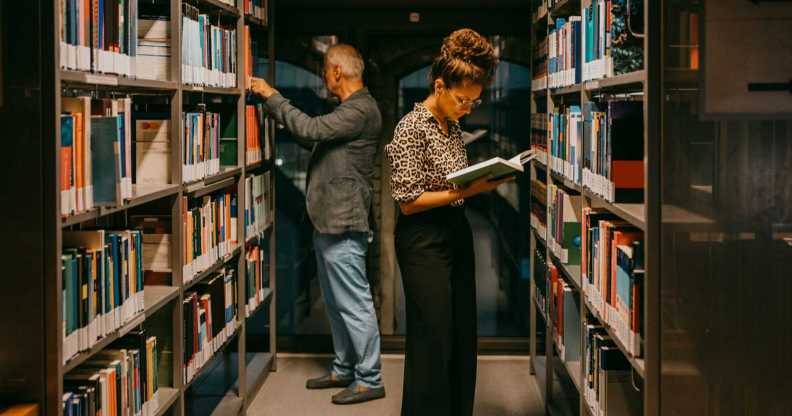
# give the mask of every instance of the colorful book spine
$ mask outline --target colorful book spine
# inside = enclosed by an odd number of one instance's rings
[[[578,184],[582,183],[582,160],[583,132],[584,126],[583,115],[579,106],[573,105],[554,112],[548,115],[547,131],[550,137],[550,163],[552,171]]]
[[[643,353],[642,343],[643,337],[643,297],[644,273],[643,232],[617,219],[607,212],[583,208],[582,228],[583,240],[581,272],[583,283],[583,290],[593,309],[602,320],[612,331],[630,355],[640,357]]]
[[[63,402],[64,413],[76,416],[116,415],[152,415],[160,407],[157,374],[159,367],[159,354],[156,337],[147,337],[143,329],[131,332],[98,353],[85,363],[65,375],[63,386],[64,391]]]
[[[60,66],[65,69],[96,72],[121,75],[134,78],[137,74],[137,39],[139,30],[138,25],[138,0],[60,0]]]
[[[250,246],[246,252],[246,285],[245,287],[246,301],[245,309],[246,317],[250,317],[264,301],[264,290],[268,283],[269,252],[265,244]]]
[[[183,197],[183,204],[184,262],[183,272],[184,284],[192,281],[197,275],[233,253],[238,245],[237,230],[237,193],[230,187],[199,198]]]
[[[559,88],[579,84],[582,80],[582,65],[580,39],[581,35],[581,25],[582,21],[580,16],[570,16],[569,18],[557,18],[548,36],[548,83],[550,88]]]
[[[194,290],[185,293],[183,323],[185,330],[185,344],[184,359],[182,363],[184,382],[189,383],[234,334],[239,325],[237,321],[235,301],[236,285],[236,274],[234,269],[222,269],[196,285]]]
[[[220,173],[220,152],[221,120],[219,113],[207,112],[185,112],[182,116],[183,121],[182,142],[182,150],[183,161],[182,170],[183,182],[188,183],[204,179]]]
[[[244,215],[245,221],[246,236],[250,236],[258,234],[262,232],[268,228],[274,215],[273,210],[271,194],[271,172],[247,177],[245,183],[247,195],[251,196],[246,199]]]
[[[270,122],[263,109],[262,105],[246,105],[246,143],[245,148],[246,162],[248,165],[260,162],[269,158],[270,150],[269,142]]]
[[[63,236],[64,249],[61,258],[61,270],[64,324],[63,361],[65,363],[78,353],[90,349],[106,336],[132,320],[145,310],[143,283],[142,233],[138,231],[64,231]]]
[[[182,31],[182,77],[186,84],[226,88],[236,88],[237,59],[236,52],[236,31],[231,27],[225,27],[211,23],[214,16],[203,14],[195,7],[187,4],[183,4]]]
[[[583,154],[582,179],[583,185],[609,202],[626,203],[639,203],[643,202],[644,184],[644,166],[643,113],[643,103],[639,101],[607,101],[602,112],[596,103],[590,102],[583,105]]]

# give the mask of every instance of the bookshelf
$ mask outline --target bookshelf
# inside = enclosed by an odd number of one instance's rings
[[[103,206],[61,216],[60,190],[46,199],[55,205],[47,209],[55,215],[50,233],[54,242],[46,246],[48,258],[45,262],[47,297],[53,301],[46,309],[46,338],[55,340],[48,345],[46,397],[42,412],[49,416],[63,416],[64,377],[125,335],[142,328],[157,338],[159,353],[157,407],[148,408],[145,416],[182,415],[190,413],[191,389],[204,381],[201,376],[213,371],[213,361],[223,361],[236,377],[211,411],[213,415],[244,415],[270,372],[277,370],[275,311],[276,289],[275,183],[271,160],[266,158],[256,163],[246,163],[246,104],[251,99],[246,92],[244,29],[246,25],[255,26],[251,32],[262,46],[252,58],[260,63],[266,58],[266,77],[274,84],[274,2],[269,0],[264,19],[244,13],[243,0],[228,2],[217,0],[158,0],[150,2],[169,17],[167,25],[169,36],[168,79],[145,79],[105,72],[69,69],[61,65],[61,0],[53,0],[54,72],[54,137],[60,138],[63,97],[88,97],[92,100],[126,98],[131,100],[133,113],[162,113],[171,126],[168,132],[167,183],[149,184],[131,184],[129,197],[114,206]],[[169,220],[170,267],[160,272],[166,279],[143,285],[144,309],[102,337],[91,347],[78,353],[67,360],[63,359],[64,341],[61,332],[65,323],[61,258],[65,234],[80,230],[107,229],[132,229],[128,224],[134,216],[158,216]],[[187,347],[183,303],[186,295],[224,269],[234,269],[236,319],[219,335],[212,338],[214,352],[187,382],[182,358]],[[185,282],[184,273],[186,238],[183,220],[186,216],[185,198],[200,198],[223,190],[236,194],[236,245]],[[228,31],[235,31],[236,87],[200,85],[184,82],[182,16],[185,3]],[[190,181],[185,180],[183,168],[183,112],[193,111],[196,105],[219,114],[235,125],[236,163],[223,165],[215,173]],[[270,174],[267,191],[268,223],[254,234],[246,234],[245,202],[253,196],[247,194],[246,177]],[[248,266],[245,253],[253,246],[260,246],[264,257],[261,280],[264,285],[256,306],[248,311],[246,290]],[[61,159],[54,157],[51,175],[53,184],[61,184]],[[275,153],[274,126],[269,124],[267,132],[270,159]],[[61,140],[54,140],[54,155],[61,155]],[[254,328],[261,320],[264,313],[269,317],[267,326]],[[247,339],[252,330],[267,336]],[[265,337],[270,345],[254,345]]]
[[[598,0],[534,0],[531,17],[533,24],[531,46],[534,77],[531,96],[532,129],[531,146],[545,153],[531,162],[532,203],[540,207],[531,211],[531,326],[530,343],[532,366],[548,414],[570,414],[608,416],[607,409],[601,409],[595,394],[587,386],[587,324],[595,325],[609,348],[616,348],[630,369],[622,371],[632,385],[617,400],[633,401],[631,410],[617,414],[657,414],[658,371],[656,302],[658,298],[657,221],[650,221],[660,215],[654,203],[659,200],[659,180],[650,172],[656,172],[660,156],[658,147],[652,147],[654,134],[651,127],[657,123],[656,94],[651,82],[656,79],[655,58],[657,51],[656,26],[650,26],[650,16],[656,16],[655,1],[645,0],[642,4],[643,38],[638,41],[642,47],[642,68],[620,73],[589,74],[582,68],[579,82],[569,64],[575,59],[565,59],[566,67],[557,68],[555,78],[548,64],[554,55],[552,39],[558,39],[557,21],[564,19],[569,37],[585,47],[585,10]],[[643,145],[642,164],[642,197],[640,201],[605,196],[607,187],[575,174],[576,166],[568,159],[570,152],[566,146],[567,162],[554,160],[553,154],[571,142],[553,141],[553,126],[547,115],[556,112],[568,117],[563,129],[573,125],[586,126],[583,114],[575,123],[573,107],[583,108],[588,103],[602,104],[616,100],[641,102],[643,127],[634,131],[635,140]],[[592,291],[582,268],[586,253],[581,253],[580,263],[562,261],[561,251],[582,246],[583,212],[588,209],[603,213],[626,229],[642,234],[642,244],[636,247],[643,252],[642,312],[636,314],[644,331],[640,353],[628,345],[633,339],[625,335],[629,330],[615,318],[609,319],[615,313],[607,306],[603,309],[600,293]],[[563,227],[567,223],[578,228],[578,239],[559,245],[553,235],[553,227]],[[561,201],[570,201],[559,214],[549,202],[558,196],[558,191],[562,193]],[[576,154],[586,151],[583,131],[567,130],[568,136],[581,135]],[[571,16],[581,16],[580,30],[574,31]],[[563,305],[556,305],[555,287],[561,288]],[[558,54],[569,50],[572,43],[555,47]],[[537,126],[536,117],[543,117],[546,124],[542,127]],[[568,304],[573,312],[572,320],[565,309]],[[562,320],[563,334],[559,334],[558,320]]]

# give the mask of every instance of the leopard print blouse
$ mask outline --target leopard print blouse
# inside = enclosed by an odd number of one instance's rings
[[[448,120],[448,135],[444,133],[439,123],[422,103],[415,104],[414,110],[403,117],[396,127],[393,140],[385,148],[391,167],[391,189],[393,199],[400,204],[415,201],[423,192],[443,191],[457,188],[445,179],[448,174],[467,167],[468,161],[462,138],[462,131],[458,122]],[[458,200],[451,204],[455,206],[461,206],[464,200]]]

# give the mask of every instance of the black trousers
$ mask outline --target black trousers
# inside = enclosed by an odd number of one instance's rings
[[[477,320],[474,253],[471,229],[462,208],[444,207],[413,215],[400,217],[395,231],[395,245],[404,286],[406,309],[406,334],[405,367],[402,416],[430,415],[435,416],[469,416],[473,414],[477,364]]]

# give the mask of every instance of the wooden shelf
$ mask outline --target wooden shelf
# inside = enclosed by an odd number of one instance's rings
[[[134,78],[130,78],[113,74],[106,74],[80,71],[66,70],[60,70],[60,77],[62,82],[70,84],[80,84],[86,86],[92,86],[123,87],[133,89],[139,89],[169,91],[174,91],[179,88],[177,82],[167,81],[142,79]]]
[[[580,0],[561,0],[552,7],[549,14],[555,17],[571,14],[576,15],[580,14]]]
[[[556,255],[549,251],[554,262],[556,266],[567,279],[565,280],[569,280],[573,287],[578,293],[582,293],[582,288],[581,265],[569,265],[562,263]]]
[[[186,291],[192,287],[196,284],[217,271],[227,264],[231,260],[235,258],[241,251],[241,247],[237,246],[232,252],[231,254],[220,259],[216,262],[210,267],[196,275],[194,278],[184,285],[183,290]]]
[[[212,361],[219,355],[217,354],[222,354],[224,349],[234,340],[239,333],[242,326],[240,322],[232,333],[231,333],[223,344],[209,357],[201,368],[196,372],[194,376],[189,382],[185,384],[184,391],[186,391],[198,380],[203,376],[211,365]],[[182,367],[183,364],[179,365],[182,377],[183,377],[184,371]]]
[[[89,350],[80,353],[67,362],[63,369],[63,374],[67,373],[86,361],[96,354],[104,349],[116,340],[122,337],[134,329],[140,326],[145,321],[145,314],[141,313],[119,329],[107,335]]]
[[[643,378],[645,373],[645,363],[643,358],[637,358],[630,355],[624,345],[612,329],[608,323],[603,320],[599,314],[591,305],[585,295],[583,295],[584,301],[583,303],[588,311],[595,317],[606,330],[609,336],[626,357],[631,364],[634,370]]]
[[[65,227],[81,223],[112,214],[126,210],[130,208],[163,198],[178,194],[181,190],[181,185],[165,184],[167,185],[144,185],[132,184],[132,197],[121,206],[108,208],[102,207],[86,212],[70,216],[62,219],[61,226]]]
[[[269,221],[262,230],[256,233],[254,233],[247,237],[246,241],[246,245],[250,245],[251,244],[256,240],[262,237],[263,235],[271,230],[274,223],[273,221]]]
[[[205,86],[188,84],[183,84],[182,89],[185,93],[201,93],[221,95],[238,95],[242,94],[242,90],[238,87],[230,88],[226,88]]]
[[[150,416],[161,416],[170,409],[179,397],[179,390],[174,388],[166,387],[159,387],[158,391],[160,407],[154,411]]]
[[[259,312],[260,309],[269,301],[272,296],[272,290],[268,288],[264,288],[264,292],[263,297],[261,301],[246,317],[246,319],[250,319],[254,315]]]
[[[583,86],[585,91],[592,91],[618,89],[628,87],[642,87],[642,86],[646,79],[646,74],[644,70],[640,70],[634,72],[620,75],[613,77],[596,80],[586,81]]]
[[[222,12],[227,16],[235,17],[239,17],[240,15],[239,9],[232,5],[222,2],[218,0],[198,0],[194,1],[199,5],[200,10],[201,6],[213,8],[218,10]]]
[[[563,359],[557,354],[560,361],[561,361],[566,371],[573,383],[579,393],[581,393],[581,398],[583,393],[581,378],[582,378],[581,361],[573,361],[569,362]],[[557,340],[555,326],[553,332],[553,343],[556,349],[557,353],[560,351],[560,347]]]
[[[261,161],[253,163],[246,165],[245,169],[246,173],[252,173],[258,171],[266,172],[272,169],[273,163],[271,159],[266,159]]]
[[[592,202],[592,207],[601,208],[606,209],[636,227],[646,232],[644,204],[634,203],[635,204],[619,203],[612,203],[607,201],[584,187],[582,194]]]
[[[179,292],[179,288],[175,286],[169,286],[152,285],[148,286],[144,286],[144,293],[145,313],[146,317],[152,316],[154,313],[177,297]]]
[[[242,171],[237,168],[236,172],[224,173],[196,182],[186,185],[184,190],[185,194],[190,194],[194,197],[200,197],[235,184],[236,181],[234,177],[237,174]]]
[[[558,173],[551,171],[551,179],[556,186],[560,185],[569,190],[572,190],[578,193],[582,193],[582,186],[572,181]]]
[[[574,85],[565,87],[557,88],[551,88],[549,93],[553,96],[559,96],[575,94],[579,94],[582,90],[582,84],[576,84]]]
[[[258,28],[266,29],[268,28],[268,24],[262,19],[254,16],[253,15],[245,14],[245,22],[250,25],[260,27]]]

